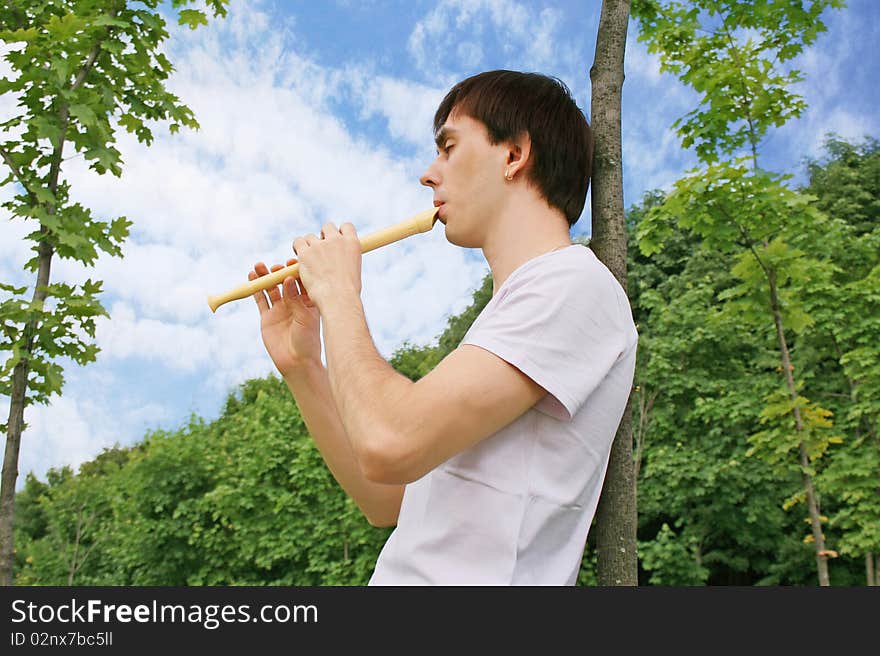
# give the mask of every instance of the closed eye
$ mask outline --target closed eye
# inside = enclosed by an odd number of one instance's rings
[[[438,157],[441,153],[448,155],[448,154],[454,146],[456,144],[450,144],[446,143],[446,144],[438,146],[436,150]]]

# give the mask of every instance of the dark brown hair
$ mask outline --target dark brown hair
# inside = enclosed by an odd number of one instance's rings
[[[435,137],[453,111],[482,122],[486,126],[491,144],[512,140],[526,131],[531,141],[531,163],[526,170],[527,179],[535,185],[550,205],[562,211],[572,226],[581,215],[589,186],[593,148],[592,131],[584,115],[575,102],[568,87],[557,78],[535,73],[495,70],[477,74],[456,84],[440,103],[434,118]]]

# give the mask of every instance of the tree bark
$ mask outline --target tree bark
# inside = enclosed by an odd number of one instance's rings
[[[866,572],[866,586],[877,586],[874,558],[874,554],[869,552],[865,554]]]
[[[801,437],[798,445],[799,458],[815,550],[819,585],[830,586],[827,551],[825,545],[817,497],[815,491],[812,478],[809,473],[809,461],[806,445]],[[783,370],[790,397],[794,403],[799,395],[793,378],[790,354],[785,337],[776,283],[775,269],[767,269],[770,292],[771,306],[780,349]],[[800,409],[795,402],[793,410],[796,431],[799,437],[803,434],[804,427]]]
[[[622,176],[621,99],[624,76],[624,58],[630,6],[630,0],[603,0],[599,22],[594,62],[590,70],[591,86],[591,117],[594,140],[592,180],[592,221],[591,248],[627,290],[627,237],[625,223]],[[638,585],[636,542],[636,505],[632,437],[631,397],[615,436],[596,519],[598,581],[600,585]]]
[[[29,360],[38,327],[38,321],[36,317],[27,323],[24,332],[21,358],[13,370],[13,379],[7,428],[7,435],[2,472],[0,476],[0,585],[9,586],[13,584],[14,553],[14,517],[15,487],[18,474],[18,462],[22,433],[24,426],[23,416],[27,391],[27,380],[30,369]],[[37,280],[32,301],[34,307],[41,310],[47,294],[53,250],[49,242],[43,241],[39,247],[39,264]]]

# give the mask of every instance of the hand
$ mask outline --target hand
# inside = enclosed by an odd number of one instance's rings
[[[321,363],[320,318],[319,311],[308,295],[307,290],[292,277],[284,279],[282,286],[272,286],[268,290],[257,292],[254,296],[260,315],[261,333],[264,345],[282,377],[291,373],[304,364],[311,361]],[[258,262],[248,276],[249,281],[269,274],[269,270],[264,263]],[[276,264],[271,267],[272,272],[282,269],[281,265]],[[295,263],[297,259],[289,259],[287,265]]]
[[[351,294],[359,297],[361,290],[361,245],[354,227],[351,223],[345,223],[338,230],[334,223],[326,223],[322,230],[320,238],[312,234],[294,240],[293,247],[299,261],[299,275],[312,300],[322,311],[325,303],[338,299],[349,299]]]

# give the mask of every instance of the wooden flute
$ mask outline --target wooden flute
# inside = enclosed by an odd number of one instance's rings
[[[437,220],[439,208],[435,207],[429,210],[418,213],[401,222],[370,234],[360,239],[362,254],[413,235],[430,231]],[[213,313],[222,305],[230,301],[246,298],[259,291],[265,290],[281,283],[288,277],[298,277],[299,263],[295,263],[277,271],[240,285],[220,294],[208,296],[208,303]]]

